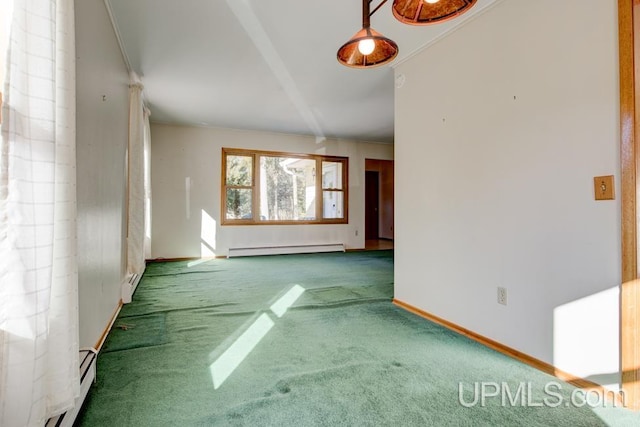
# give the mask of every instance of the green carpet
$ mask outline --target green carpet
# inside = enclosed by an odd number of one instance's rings
[[[392,305],[393,287],[393,251],[276,256],[213,260],[202,263],[174,262],[149,264],[132,302],[123,308],[98,359],[97,383],[93,386],[77,422],[78,426],[531,426],[640,426],[640,417],[622,409],[561,406],[554,408],[521,404],[501,406],[501,397],[487,398],[485,406],[464,407],[459,400],[459,383],[465,403],[474,401],[474,382],[505,382],[514,393],[522,381],[532,386],[528,401],[536,404],[545,398],[544,385],[553,380],[559,383],[564,401],[570,400],[571,386]]]

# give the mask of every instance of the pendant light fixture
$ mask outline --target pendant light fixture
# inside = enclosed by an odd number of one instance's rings
[[[393,60],[398,55],[398,47],[396,43],[382,35],[370,27],[370,18],[387,0],[383,1],[370,13],[370,4],[371,0],[363,0],[362,29],[358,32],[337,51],[337,58],[340,63],[346,66],[354,68],[371,68],[385,64]]]
[[[363,0],[362,29],[338,50],[337,59],[343,65],[354,68],[371,68],[385,64],[393,60],[398,54],[398,47],[396,43],[382,35],[370,27],[370,17],[389,0],[382,0],[374,10],[370,13],[370,4],[373,0]],[[468,11],[476,4],[477,0],[393,0],[392,10],[394,17],[401,22],[410,25],[422,25],[437,24],[457,17]]]
[[[394,17],[403,23],[411,25],[428,25],[443,22],[459,16],[469,10],[475,4],[477,0],[394,0],[392,10]]]

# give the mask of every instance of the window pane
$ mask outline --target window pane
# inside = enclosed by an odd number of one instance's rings
[[[316,160],[290,157],[260,156],[260,220],[274,221],[309,220],[315,220],[316,197],[315,172]]]
[[[226,184],[236,186],[252,186],[252,157],[249,156],[226,155]]]
[[[322,189],[342,189],[342,162],[334,162],[322,161]]]
[[[341,191],[323,191],[323,219],[339,219],[344,218],[344,207],[343,203],[344,199],[344,193]]]
[[[252,219],[252,189],[227,188],[226,207],[227,209],[226,214],[226,219]]]

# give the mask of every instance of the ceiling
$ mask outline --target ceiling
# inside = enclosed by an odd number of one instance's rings
[[[497,0],[479,0],[471,10],[459,18],[437,25],[418,27],[401,24],[391,14],[391,0],[372,16],[371,26],[398,44],[400,53],[392,64],[372,69],[353,69],[342,66],[336,60],[337,49],[361,28],[361,0],[104,0],[111,14],[127,65],[141,77],[147,102],[154,122],[200,126],[211,126],[313,135],[318,139],[327,137],[393,143],[394,123],[394,80],[392,67],[492,5]],[[380,1],[374,0],[372,10]]]

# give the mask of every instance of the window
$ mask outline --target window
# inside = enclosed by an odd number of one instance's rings
[[[339,157],[243,150],[222,148],[222,224],[252,224],[348,223],[348,158]]]

